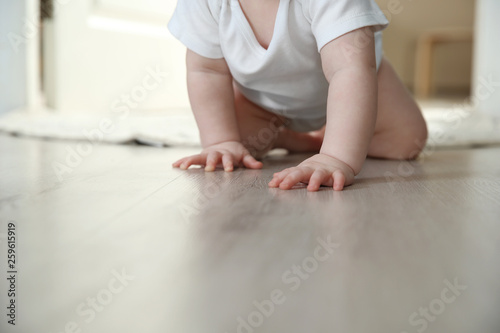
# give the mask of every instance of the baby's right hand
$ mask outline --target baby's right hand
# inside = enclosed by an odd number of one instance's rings
[[[234,166],[243,166],[252,169],[258,169],[262,168],[262,163],[256,160],[244,146],[240,142],[234,141],[228,141],[206,147],[200,154],[189,156],[176,161],[172,166],[184,170],[188,169],[192,165],[205,165],[205,171],[214,171],[218,165],[222,165],[227,172],[233,171]]]

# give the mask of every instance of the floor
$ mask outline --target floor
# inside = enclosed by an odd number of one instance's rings
[[[267,188],[267,183],[275,171],[299,162],[305,155],[268,157],[263,170],[205,173],[199,169],[184,171],[170,169],[171,162],[197,149],[164,149],[142,146],[93,145],[61,141],[46,141],[0,135],[0,231],[2,276],[14,277],[15,285],[5,278],[0,279],[2,305],[0,332],[103,332],[254,333],[336,332],[359,333],[467,332],[496,333],[500,332],[500,147],[466,150],[427,150],[418,162],[368,160],[356,183],[341,193],[327,189],[309,194],[302,186],[288,192]],[[8,244],[15,246],[15,274],[6,265]],[[10,324],[8,304],[15,302],[15,327]],[[15,243],[8,243],[9,226],[16,236]],[[15,297],[5,291],[15,288]]]

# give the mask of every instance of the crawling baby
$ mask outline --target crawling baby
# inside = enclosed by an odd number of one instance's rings
[[[187,47],[187,79],[189,98],[199,129],[203,149],[201,153],[180,159],[172,165],[185,170],[192,165],[204,165],[206,171],[213,171],[219,165],[229,172],[238,166],[254,169],[262,168],[263,164],[258,160],[273,148],[284,148],[292,152],[312,152],[317,153],[296,166],[274,174],[269,186],[286,190],[301,182],[307,184],[308,191],[316,191],[323,185],[339,190],[353,183],[367,156],[388,159],[412,159],[418,156],[427,138],[427,128],[419,108],[383,55],[382,46],[382,30],[389,24],[374,0],[178,0],[175,12],[168,26],[171,33]]]

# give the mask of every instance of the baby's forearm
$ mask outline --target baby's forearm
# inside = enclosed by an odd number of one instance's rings
[[[327,111],[327,122],[324,141],[321,149],[321,153],[334,157],[349,165],[353,170],[355,174],[359,173],[366,157],[374,129],[377,113],[377,77],[376,68],[368,66],[355,66],[344,68],[334,75],[330,81]]]
[[[200,132],[201,142],[203,147],[209,146],[219,143],[229,141],[240,141],[240,137],[235,114],[234,103],[234,94],[232,86],[232,77],[228,71],[218,70],[217,67],[223,59],[215,60],[203,59],[199,56],[195,54],[188,55],[187,60],[188,67],[187,72],[188,89],[191,106]],[[208,62],[207,66],[204,62]]]

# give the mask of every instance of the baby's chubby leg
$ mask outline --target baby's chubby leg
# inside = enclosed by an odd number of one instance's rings
[[[247,99],[238,89],[236,85],[233,86],[235,97],[235,108],[237,121],[242,142],[254,157],[261,158],[270,150],[274,148],[283,148],[293,152],[318,152],[321,146],[322,140],[320,136],[307,133],[301,133],[295,132],[286,128],[286,119],[280,116],[265,110]]]
[[[374,130],[369,142],[367,156],[390,159],[412,159],[417,157],[425,144],[427,137],[427,130],[425,122],[419,108],[396,74],[389,62],[383,59],[376,78],[377,84],[377,106]],[[289,189],[300,180],[309,184],[308,189],[314,191],[318,190],[320,184],[333,187],[339,190],[353,182],[354,174],[340,161],[336,161],[323,154],[319,154],[295,167],[287,169],[275,175],[269,185],[273,187],[279,187],[283,189]],[[358,131],[351,135],[361,135]]]
[[[427,129],[425,121],[418,106],[397,75],[388,61],[384,59],[382,62],[378,72],[378,108],[374,134],[369,147],[368,156],[377,158],[396,159],[412,159],[417,157],[423,148],[427,139]]]
[[[315,155],[296,166],[275,174],[268,186],[277,187],[285,190],[290,189],[299,182],[308,183],[308,191],[317,191],[321,185],[333,186],[334,190],[340,190],[354,182],[354,176],[360,172],[366,156],[393,159],[409,159],[417,157],[425,142],[427,135],[426,125],[418,107],[387,61],[383,60],[377,72],[375,49],[375,35],[370,28],[354,30],[334,40],[321,49],[322,67],[329,85],[327,111],[327,119],[324,141],[319,154]]]
[[[284,119],[261,108],[244,97],[235,85],[229,67],[224,59],[213,59],[204,57],[188,49],[186,57],[188,91],[191,104],[200,133],[200,137],[203,149],[200,153],[182,158],[171,165],[176,168],[187,169],[192,165],[204,165],[206,171],[214,171],[217,166],[223,166],[225,171],[232,171],[236,165],[254,169],[262,168],[262,163],[254,158],[262,156],[274,147],[281,147],[296,151],[310,151],[319,150],[321,138],[317,136],[301,133],[294,133],[283,127]]]
[[[322,135],[315,133],[298,133],[286,128],[286,119],[278,115],[272,113],[251,102],[233,84],[234,96],[234,106],[237,129],[241,138],[240,142],[253,157],[259,159],[265,156],[271,149],[278,148],[284,148],[291,152],[318,152],[321,146],[323,140]],[[214,171],[216,165],[221,164],[220,158],[218,163],[216,154],[203,153],[186,157],[176,161],[172,166],[186,169],[193,165],[206,165],[206,171]],[[263,163],[252,160],[248,157],[244,161],[243,166],[251,168],[261,168]],[[230,143],[222,143],[225,147],[219,147],[221,151],[226,151],[231,148],[236,151],[240,151],[237,141]],[[225,171],[233,171],[232,167],[228,167],[224,165]],[[224,164],[224,157],[222,157],[222,164]]]

